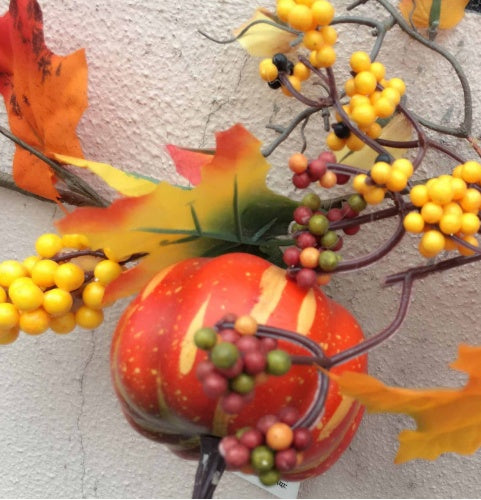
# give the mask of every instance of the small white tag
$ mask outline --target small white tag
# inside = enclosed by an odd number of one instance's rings
[[[265,490],[279,498],[286,499],[297,499],[300,485],[300,482],[294,482],[285,480],[281,480],[274,486],[266,486],[261,483],[257,476],[253,475],[249,475],[239,472],[235,472],[233,473],[264,490]]]

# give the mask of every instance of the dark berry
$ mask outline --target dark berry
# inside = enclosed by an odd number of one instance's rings
[[[289,62],[286,56],[282,53],[277,53],[272,57],[272,61],[279,71],[287,71]]]
[[[390,164],[391,164],[393,159],[392,158],[389,154],[385,153],[380,153],[376,158],[374,163],[383,162]]]
[[[358,231],[359,233],[360,227],[359,225],[354,225],[356,226],[347,227],[343,229],[343,232],[347,235],[351,236],[357,234]]]
[[[350,181],[350,175],[346,174],[338,173],[336,173],[337,180],[337,184],[339,185],[343,185]]]
[[[342,139],[346,139],[350,136],[351,132],[348,126],[342,122],[338,122],[333,124],[332,127],[334,133],[337,137]]]
[[[290,75],[292,75],[294,71],[294,66],[293,62],[289,61],[287,63],[286,72]]]
[[[275,80],[268,82],[268,85],[270,88],[275,90],[278,89],[282,86],[281,82],[277,77]]]

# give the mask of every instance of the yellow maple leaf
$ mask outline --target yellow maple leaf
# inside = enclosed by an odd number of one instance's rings
[[[408,21],[412,20],[413,26],[424,28],[429,27],[430,12],[434,0],[416,0],[415,4],[413,0],[400,0],[399,8],[404,18]],[[440,0],[440,7],[439,28],[444,29],[449,29],[454,27],[461,21],[464,16],[464,12],[469,0]]]
[[[256,10],[252,18],[233,32],[237,36],[247,27],[253,23],[256,23],[245,32],[238,40],[245,50],[251,55],[255,57],[271,57],[277,53],[288,53],[292,48],[291,44],[299,35],[288,31],[281,25],[276,26],[267,23],[273,23],[272,15],[264,9],[261,8]]]
[[[403,430],[399,435],[400,446],[394,463],[400,463],[419,458],[433,460],[447,452],[453,452],[465,455],[473,453],[481,447],[481,347],[460,345],[457,360],[450,364],[451,368],[468,373],[469,379],[464,387],[457,389],[411,389],[386,386],[374,377],[368,375],[345,371],[342,375],[330,375],[339,385],[341,392],[356,399],[367,407],[368,412],[375,413],[385,412],[394,413],[406,413],[417,422],[417,430]]]

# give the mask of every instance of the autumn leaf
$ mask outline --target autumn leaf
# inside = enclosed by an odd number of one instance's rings
[[[176,262],[195,256],[213,256],[232,251],[245,251],[268,257],[273,261],[280,258],[279,242],[275,238],[286,233],[293,211],[297,204],[286,197],[278,195],[267,188],[266,181],[269,165],[262,154],[259,141],[239,124],[226,131],[217,134],[217,145],[215,153],[203,168],[200,183],[190,190],[162,182],[149,194],[138,197],[126,197],[116,201],[106,208],[79,208],[58,222],[57,226],[62,233],[86,233],[93,248],[107,248],[120,259],[139,253],[148,253],[138,265],[124,272],[107,290],[106,301],[109,302],[136,292],[160,270]]]
[[[440,5],[439,28],[444,29],[449,29],[454,27],[461,21],[464,16],[464,12],[469,0],[416,0],[414,3],[413,0],[400,0],[399,8],[403,16],[408,22],[411,20],[415,27],[428,28],[430,24],[430,19],[431,9],[434,2],[439,1]]]
[[[266,9],[258,8],[250,20],[233,32],[236,36],[240,35],[242,31],[253,23],[256,23],[239,37],[238,41],[249,54],[255,57],[271,57],[277,53],[288,53],[292,48],[291,44],[298,38],[298,34],[290,31],[286,30],[286,26],[276,23],[271,14]],[[278,24],[275,26],[271,23]]]
[[[167,145],[167,149],[175,165],[177,172],[189,181],[193,185],[197,185],[201,179],[201,173],[204,166],[212,160],[213,151],[198,150],[183,148],[173,145]]]
[[[0,91],[3,95],[8,115],[10,128],[13,134],[49,157],[53,157],[53,153],[58,153],[81,157],[83,152],[75,132],[80,118],[87,105],[87,65],[84,51],[80,50],[68,56],[63,57],[53,54],[44,43],[42,13],[36,0],[11,0],[9,10],[0,20]],[[13,177],[18,186],[45,198],[55,200],[59,196],[55,188],[56,179],[51,167],[17,145],[13,163]]]
[[[399,435],[400,446],[394,462],[400,463],[419,458],[433,460],[447,452],[453,452],[465,455],[472,454],[481,447],[481,347],[474,347],[460,344],[457,360],[450,365],[453,369],[467,373],[470,377],[465,386],[459,389],[409,389],[386,386],[372,376],[351,372],[345,372],[340,375],[330,375],[338,384],[343,394],[353,397],[366,406],[367,410],[372,413],[386,412],[393,413],[405,413],[416,420],[417,430],[404,430]]]

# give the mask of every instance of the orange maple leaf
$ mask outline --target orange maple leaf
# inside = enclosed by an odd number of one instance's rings
[[[64,57],[53,54],[44,43],[42,13],[36,0],[11,0],[8,12],[0,18],[0,91],[4,98],[11,130],[14,135],[49,157],[56,153],[75,156],[82,156],[82,150],[75,131],[80,118],[87,106],[87,65],[84,51],[80,50],[70,55]],[[13,165],[13,177],[18,186],[45,198],[55,200],[59,196],[54,186],[57,179],[49,166],[22,148],[17,145]]]
[[[351,372],[345,372],[340,375],[330,374],[331,378],[337,382],[343,394],[353,397],[366,406],[368,412],[375,413],[383,412],[398,413],[405,413],[414,418],[417,424],[417,430],[403,430],[399,435],[400,446],[394,462],[399,463],[418,458],[433,460],[443,453],[452,452],[466,455],[471,454],[481,447],[481,347],[474,347],[460,344],[458,359],[450,364],[451,368],[465,372],[469,375],[469,379],[464,387],[459,389],[413,389],[388,387],[372,376]]]

